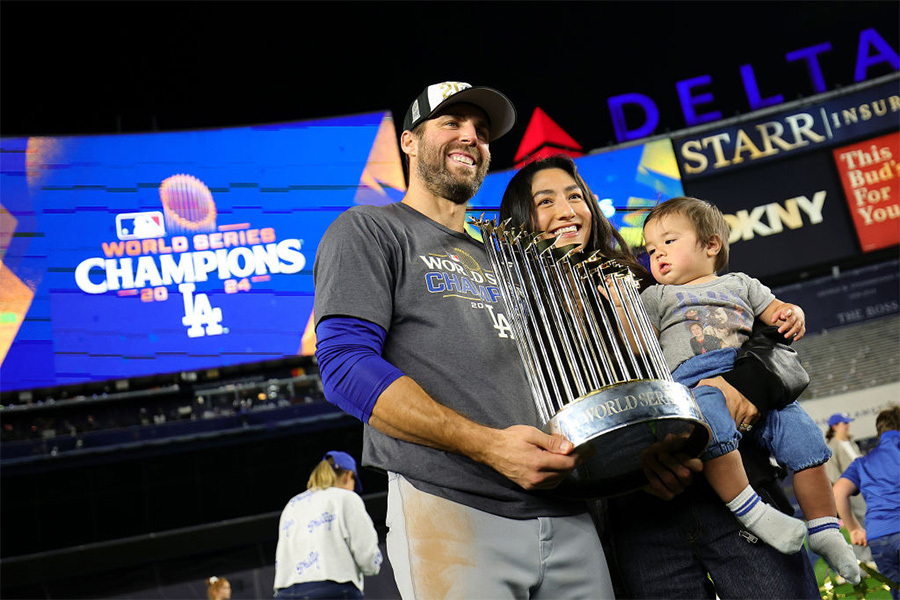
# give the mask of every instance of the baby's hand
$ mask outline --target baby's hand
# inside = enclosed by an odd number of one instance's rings
[[[614,306],[618,309],[622,307],[621,301],[617,292],[610,294],[606,291],[608,287],[611,291],[614,287],[614,283],[613,276],[606,276],[605,281],[606,285],[598,285],[597,288],[600,294]]]
[[[778,332],[783,333],[785,338],[789,339],[798,340],[802,338],[806,332],[805,321],[805,315],[803,311],[799,306],[791,304],[785,304],[774,314],[775,323],[779,325]]]

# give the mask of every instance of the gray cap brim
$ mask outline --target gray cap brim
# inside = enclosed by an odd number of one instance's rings
[[[448,107],[457,104],[464,103],[471,104],[480,108],[485,112],[490,122],[490,142],[495,141],[510,131],[515,125],[517,116],[515,107],[505,95],[495,89],[486,87],[470,87],[454,94],[439,104],[429,113],[417,121],[413,126],[431,118]]]

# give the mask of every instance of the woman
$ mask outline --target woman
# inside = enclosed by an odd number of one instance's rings
[[[376,575],[380,570],[382,558],[374,525],[360,496],[361,486],[357,475],[356,462],[348,453],[332,451],[327,453],[310,475],[306,491],[290,500],[281,514],[276,552],[275,599],[363,598],[363,575]]]
[[[747,543],[736,519],[704,482],[697,482],[666,502],[641,491],[591,503],[606,551],[618,597],[714,598],[719,597],[765,597],[820,598],[812,567],[805,552],[787,555],[764,545]],[[602,214],[595,199],[570,157],[559,155],[531,162],[513,176],[503,197],[500,209],[500,221],[511,219],[510,224],[545,233],[546,239],[559,238],[558,245],[579,244],[586,253],[596,252],[629,266],[642,287],[655,282],[617,231]],[[717,385],[739,412],[754,416],[771,406],[770,390],[785,390],[784,381],[761,360],[748,360],[740,366],[741,378],[733,386],[719,376]],[[767,496],[790,508],[779,484],[771,474],[768,455],[758,450],[741,452],[755,488],[768,489]],[[766,576],[747,579],[746,564],[753,564]],[[783,394],[794,399],[802,390],[794,386]],[[789,356],[782,359],[799,371],[800,363]]]
[[[617,260],[630,268],[642,287],[653,282],[647,270],[637,259],[621,235],[601,213],[595,197],[578,172],[574,161],[566,155],[556,155],[529,163],[517,172],[510,181],[502,198],[499,216],[501,223],[508,219],[511,225],[545,233],[546,239],[559,238],[557,245],[579,244],[587,254],[599,251],[602,256]]]
[[[830,416],[828,422],[829,428],[825,435],[827,444],[834,453],[826,465],[829,477],[833,485],[840,476],[854,460],[862,456],[860,449],[850,434],[850,424],[854,419],[843,413],[837,413]]]
[[[851,423],[854,419],[844,413],[837,413],[830,416],[828,422],[829,427],[825,434],[827,444],[833,453],[831,457],[825,465],[826,472],[833,486],[854,460],[862,456],[860,449],[850,433]],[[865,525],[866,504],[862,494],[857,494],[850,497],[851,510],[859,523]],[[872,554],[868,546],[854,545],[853,548],[858,560],[867,563],[872,563]]]

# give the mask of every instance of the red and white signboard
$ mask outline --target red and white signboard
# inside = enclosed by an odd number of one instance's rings
[[[892,133],[834,149],[833,154],[863,253],[900,244],[900,133]]]

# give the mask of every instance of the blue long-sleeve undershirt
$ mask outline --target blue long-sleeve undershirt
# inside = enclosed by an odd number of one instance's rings
[[[387,332],[372,322],[350,317],[331,317],[322,320],[316,327],[316,357],[326,399],[351,415],[367,423],[379,395],[394,381],[405,374],[381,357]]]

